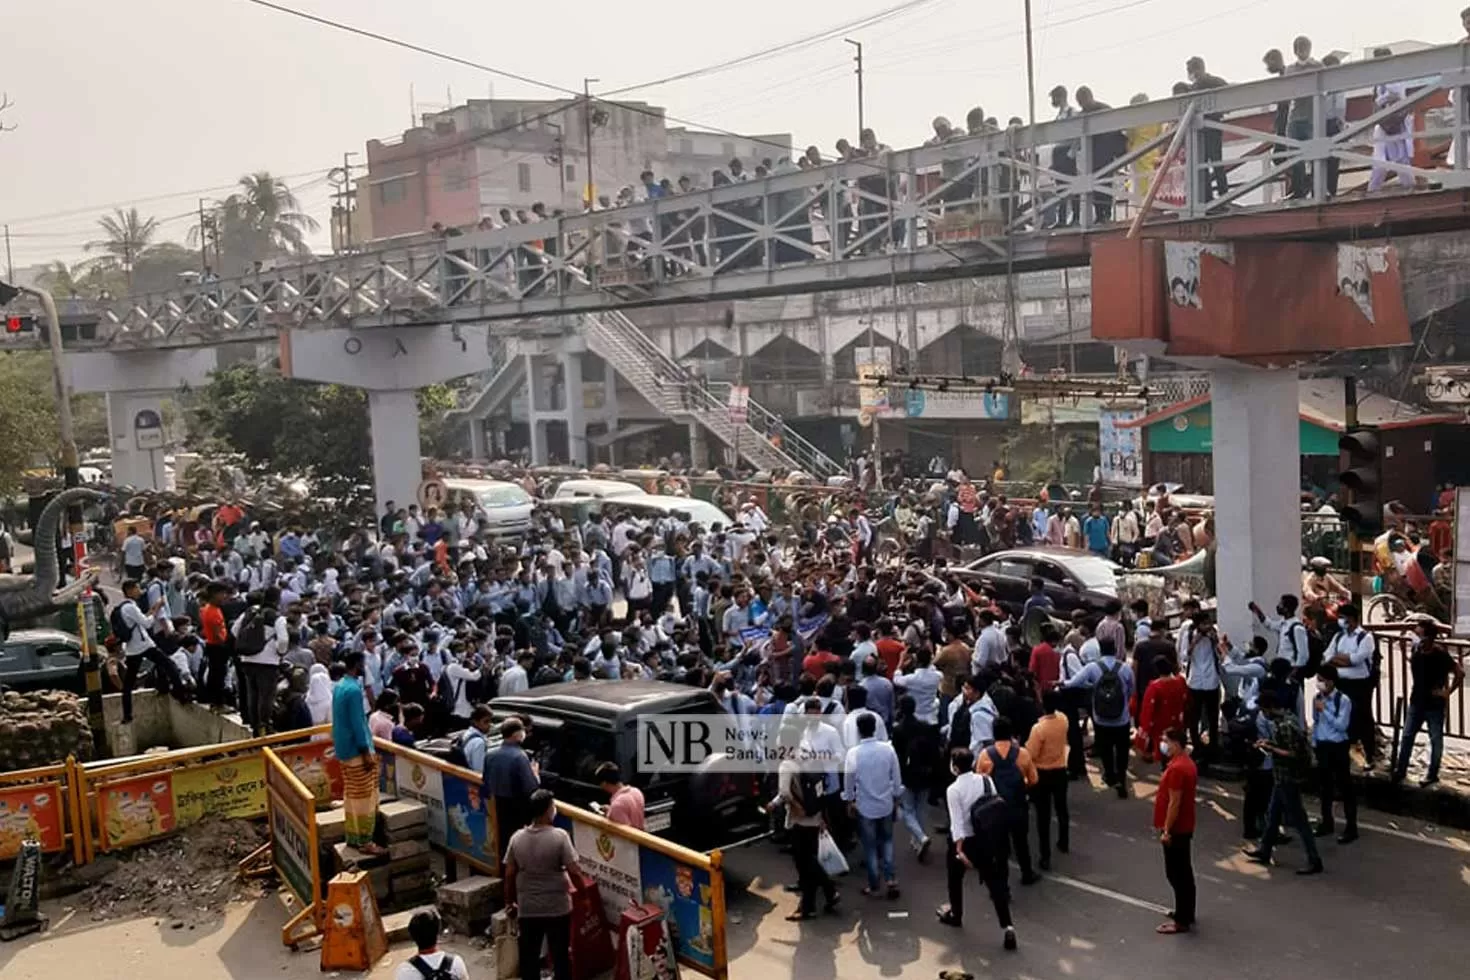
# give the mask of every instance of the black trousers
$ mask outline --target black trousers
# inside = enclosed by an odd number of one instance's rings
[[[1218,687],[1212,690],[1189,689],[1186,711],[1186,722],[1189,728],[1194,760],[1204,769],[1218,754],[1221,693]],[[1201,739],[1202,731],[1208,733],[1208,746]]]
[[[1175,898],[1174,920],[1180,927],[1191,927],[1196,920],[1196,886],[1192,864],[1192,833],[1176,833],[1171,835],[1169,842],[1162,845],[1166,878],[1173,890]]]
[[[1082,719],[1082,705],[1089,696],[1088,690],[1079,688],[1074,689],[1062,688],[1063,702],[1063,712],[1069,721],[1067,737],[1069,749],[1068,760],[1068,771],[1071,776],[1080,778],[1086,775],[1086,757]]]
[[[1028,809],[1023,801],[1019,806],[1013,806],[1011,814],[1009,834],[1012,851],[1015,855],[1023,878],[1030,878],[1035,874],[1029,845],[1029,816]]]
[[[1357,832],[1357,803],[1355,789],[1350,770],[1349,742],[1320,742],[1316,745],[1317,767],[1321,805],[1321,822],[1327,829],[1334,826],[1333,804],[1340,793],[1342,800],[1347,832]]]
[[[1126,787],[1128,757],[1130,749],[1130,732],[1128,724],[1113,726],[1099,724],[1094,726],[1094,744],[1100,756],[1105,782],[1109,786]]]
[[[820,863],[818,856],[820,828],[812,826],[794,825],[788,831],[793,861],[796,869],[801,896],[800,910],[805,913],[815,913],[818,892],[822,893],[827,902],[832,902],[837,897],[835,884]]]
[[[1366,760],[1371,764],[1377,760],[1377,732],[1373,712],[1373,692],[1374,680],[1370,677],[1359,679],[1340,679],[1337,686],[1349,699],[1352,706],[1349,727],[1349,740],[1361,742]]]
[[[126,656],[122,680],[122,693],[123,723],[130,723],[133,718],[133,694],[144,658],[153,664],[155,671],[154,685],[163,685],[162,689],[166,690],[173,675],[173,663],[156,647],[151,647],[140,654]]]
[[[1069,848],[1069,813],[1067,800],[1069,777],[1065,768],[1038,769],[1039,780],[1032,793],[1039,844],[1039,855],[1043,862],[1050,862],[1052,844],[1051,833],[1051,819],[1054,810],[1057,821],[1057,846],[1064,850]]]
[[[1221,165],[1199,172],[1200,190],[1199,200],[1207,202],[1218,196],[1223,197],[1229,192],[1227,170]],[[1223,133],[1217,129],[1207,129],[1202,132],[1200,139],[1203,158],[1206,162],[1215,162],[1223,160]]]
[[[518,953],[521,980],[541,980],[541,948],[544,940],[551,955],[555,980],[571,980],[571,914],[545,917],[523,917],[519,919]]]
[[[667,609],[670,599],[675,595],[676,589],[675,582],[667,583],[652,583],[651,610],[655,618],[661,616]]]
[[[975,846],[974,838],[964,840],[965,853],[978,873],[989,894],[1001,928],[1009,928],[1013,924],[1010,909],[1010,895],[1008,881],[1008,848],[1005,842],[998,843],[991,853],[983,853],[981,848]],[[964,912],[964,880],[968,870],[956,854],[952,841],[946,848],[947,887],[950,910],[955,920],[962,920]]]
[[[206,644],[204,652],[203,703],[213,706],[220,706],[226,703],[226,682],[229,664],[229,648],[224,645]]]
[[[1274,782],[1273,771],[1264,769],[1253,768],[1247,772],[1242,818],[1245,839],[1256,840],[1265,832],[1264,822]]]
[[[823,798],[823,807],[829,832],[840,850],[845,852],[852,849],[854,842],[853,822],[846,804],[839,791]]]
[[[238,668],[241,693],[240,707],[243,720],[250,726],[257,736],[263,736],[270,731],[273,711],[281,668],[275,664],[241,663]]]

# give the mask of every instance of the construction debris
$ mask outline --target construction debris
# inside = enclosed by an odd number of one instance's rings
[[[268,885],[238,879],[237,863],[267,840],[268,827],[259,821],[217,819],[204,821],[175,836],[117,855],[116,870],[96,880],[73,898],[74,905],[97,921],[154,916],[163,929],[191,929],[218,920],[226,904],[234,900],[260,897]]]

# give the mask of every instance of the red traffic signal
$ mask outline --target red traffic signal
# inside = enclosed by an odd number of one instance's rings
[[[29,315],[9,315],[5,321],[5,332],[9,335],[13,335],[25,333],[33,333],[36,329],[36,317]]]

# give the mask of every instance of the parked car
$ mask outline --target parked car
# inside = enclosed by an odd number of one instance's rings
[[[19,691],[54,689],[84,693],[81,640],[75,635],[60,630],[41,628],[14,630],[0,647],[0,688]]]
[[[554,500],[575,499],[613,499],[644,495],[645,491],[635,484],[619,480],[601,479],[572,479],[561,482],[548,499]]]
[[[1014,614],[1019,615],[1030,593],[1030,583],[1033,577],[1040,577],[1058,615],[1066,616],[1079,607],[1100,614],[1107,603],[1118,598],[1116,579],[1117,565],[1090,553],[1064,548],[1039,547],[994,552],[953,571],[972,588],[980,588]]]
[[[531,530],[535,500],[518,484],[501,481],[451,478],[444,481],[452,505],[457,505],[460,498],[466,497],[485,514],[485,528],[492,536],[505,537],[525,534]]]
[[[618,762],[626,781],[644,792],[646,830],[703,852],[763,837],[770,827],[763,805],[769,790],[763,773],[731,770],[723,758],[709,759],[696,772],[653,770],[639,766],[637,719],[640,715],[723,714],[723,708],[709,690],[656,681],[587,681],[534,687],[516,695],[492,699],[490,706],[497,720],[519,714],[531,719],[531,731],[524,747],[539,764],[542,783],[567,802],[583,807],[607,802],[595,779],[596,768],[605,761]]]

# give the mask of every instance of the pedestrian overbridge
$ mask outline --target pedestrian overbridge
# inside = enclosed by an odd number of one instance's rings
[[[1096,240],[1123,235],[1153,192],[1142,235],[1193,240],[1382,238],[1464,228],[1469,214],[1465,115],[1456,113],[1449,93],[1470,82],[1470,46],[1456,44],[997,131],[817,166],[607,210],[447,237],[427,244],[342,255],[129,299],[104,309],[96,345],[139,347],[197,346],[271,337],[280,329],[324,325],[363,327],[505,321],[718,299],[723,300],[960,277],[987,276],[1087,263]],[[1389,131],[1402,134],[1407,162],[1379,166],[1387,192],[1369,195],[1368,184]],[[1294,103],[1311,108],[1310,124],[1275,132],[1276,106]],[[1388,90],[1403,97],[1387,106],[1379,96]]]

